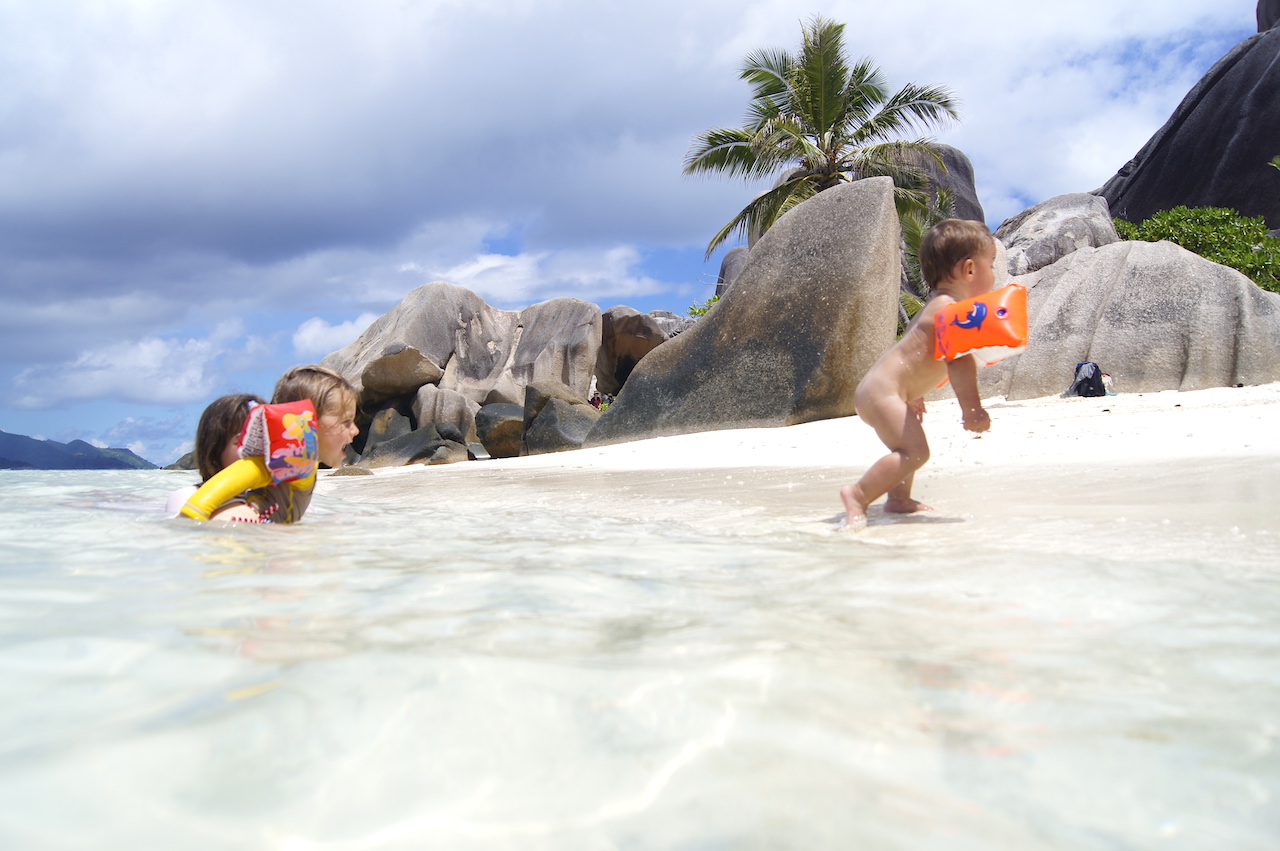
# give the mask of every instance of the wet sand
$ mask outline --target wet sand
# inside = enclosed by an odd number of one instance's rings
[[[1063,399],[985,400],[993,421],[991,431],[978,437],[962,430],[956,401],[929,402],[925,423],[933,458],[917,475],[914,495],[935,510],[911,516],[887,515],[874,505],[863,533],[843,532],[838,487],[855,479],[885,451],[870,428],[854,417],[781,428],[707,432],[541,456],[379,470],[371,477],[324,477],[318,492],[344,500],[382,504],[459,504],[471,508],[561,505],[566,510],[615,518],[642,517],[753,534],[796,531],[893,545],[925,542],[1117,553],[1117,547],[1141,558],[1177,558],[1189,548],[1214,550],[1214,561],[1263,562],[1280,554],[1280,383],[1266,386]]]

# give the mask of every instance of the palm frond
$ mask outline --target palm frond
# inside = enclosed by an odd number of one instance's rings
[[[853,128],[861,125],[877,106],[886,100],[888,83],[879,68],[869,59],[863,59],[850,69],[843,98],[846,106],[846,120]]]
[[[774,188],[757,196],[711,239],[708,255],[733,233],[754,234],[766,231],[783,213],[814,194],[850,179],[882,175],[893,178],[895,201],[901,216],[925,215],[936,201],[927,172],[943,162],[927,140],[901,141],[907,131],[938,126],[958,117],[954,95],[944,87],[911,84],[892,94],[882,71],[867,57],[850,66],[844,54],[844,25],[816,15],[803,25],[800,52],[759,48],[746,56],[739,75],[752,89],[744,126],[735,130],[718,128],[697,136],[684,161],[685,174],[716,172],[748,178],[760,178],[779,173],[785,175]]]
[[[812,184],[809,175],[798,175],[765,192],[760,193],[729,222],[716,233],[708,245],[706,259],[735,232],[746,238],[752,233],[762,233],[768,230],[777,219],[803,201],[817,194],[817,189]]]
[[[957,120],[959,116],[954,99],[948,89],[940,87],[926,87],[909,84],[882,103],[874,113],[868,116],[860,129],[860,140],[865,141],[888,138],[913,128],[922,129],[944,125],[950,120]]]
[[[813,135],[822,137],[841,122],[846,111],[844,95],[850,71],[844,57],[843,36],[844,25],[816,16],[805,29],[802,50],[788,78],[792,110],[806,121]]]
[[[714,128],[699,135],[686,155],[683,170],[685,174],[714,171],[749,178],[761,176],[759,158],[752,144],[755,135],[739,128]],[[763,173],[772,173],[772,166]]]

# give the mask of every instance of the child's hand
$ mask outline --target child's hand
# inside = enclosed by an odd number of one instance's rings
[[[910,411],[916,416],[917,420],[922,422],[926,410],[925,407],[925,402],[923,398],[919,398],[911,401],[908,403]]]
[[[978,433],[985,432],[990,429],[990,418],[987,412],[979,406],[974,408],[966,409],[963,414],[963,426],[966,430]]]

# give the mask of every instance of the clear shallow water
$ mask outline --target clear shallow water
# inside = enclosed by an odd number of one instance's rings
[[[1118,556],[1039,545],[1025,533],[996,551],[946,547],[917,534],[908,546],[776,529],[710,531],[675,521],[602,519],[566,503],[385,507],[320,496],[301,526],[222,528],[166,519],[158,507],[183,478],[164,473],[36,473],[0,472],[0,846],[7,848],[508,848],[531,849],[948,848],[1273,848],[1280,843],[1280,574],[1269,538],[1234,547],[1249,558],[1222,558],[1214,539],[1188,540],[1184,556],[1143,559],[1137,546]]]

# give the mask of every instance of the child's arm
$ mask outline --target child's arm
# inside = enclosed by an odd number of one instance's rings
[[[965,429],[974,432],[986,432],[990,426],[990,419],[981,402],[977,384],[977,362],[971,355],[947,361],[948,375],[962,410],[962,421]]]

